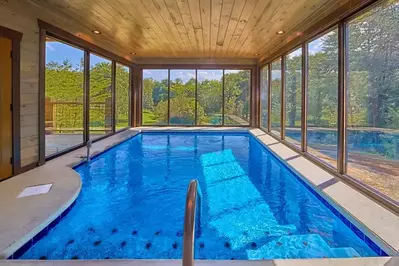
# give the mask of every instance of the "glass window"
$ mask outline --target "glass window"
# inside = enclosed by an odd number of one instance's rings
[[[281,70],[281,59],[279,59],[273,62],[272,61],[271,88],[271,132],[279,136],[280,136],[281,128],[281,102],[282,86],[281,79],[282,75]]]
[[[169,121],[171,125],[195,125],[195,104],[196,81],[195,70],[170,70],[170,114]]]
[[[116,88],[115,92],[116,102],[115,101],[116,106],[115,108],[116,112],[115,116],[116,122],[116,130],[128,127],[129,123],[129,87],[130,89],[129,82],[129,74],[130,72],[129,67],[124,66],[117,63],[116,66]]]
[[[379,5],[348,23],[349,53],[348,89],[347,94],[348,103],[347,108],[347,124],[348,174],[383,193],[399,202],[399,71],[398,54],[399,48],[398,32],[399,18],[399,1],[384,1]]]
[[[245,126],[249,125],[250,119],[250,86],[251,82],[250,78],[251,72],[250,70],[225,70],[224,83],[224,125],[241,125]]]
[[[202,70],[197,70],[197,94],[198,98],[197,107],[197,124],[202,125],[222,125],[222,107],[223,101],[222,88],[223,70],[204,70],[200,69]]]
[[[260,98],[261,109],[260,107],[261,113],[261,127],[265,128],[266,130],[268,127],[268,66],[270,65],[266,65],[261,69],[260,76],[260,88],[261,92],[260,94],[261,100]]]
[[[84,87],[84,66],[83,61],[84,55],[83,51],[54,39],[47,37],[46,42],[46,57],[45,80],[45,153],[46,157],[57,153],[64,150],[83,143],[83,119],[84,115],[83,111]]]
[[[337,29],[322,36],[308,44],[309,62],[308,89],[308,111],[307,118],[308,130],[307,134],[308,144],[308,152],[325,162],[331,166],[336,168],[337,150],[337,131],[338,109],[338,33]]]
[[[90,115],[89,124],[89,129],[90,139],[92,140],[107,134],[112,133],[112,97],[111,86],[112,88],[111,79],[111,61],[90,53],[90,98],[89,117]]]
[[[302,69],[302,52],[301,47],[286,56],[285,79],[285,114],[286,118],[285,125],[285,132],[286,140],[294,144],[299,147],[301,146],[301,105]]]
[[[142,111],[142,125],[168,125],[168,69],[143,69],[143,78]]]

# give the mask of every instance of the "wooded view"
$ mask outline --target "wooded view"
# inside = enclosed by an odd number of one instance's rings
[[[399,1],[387,1],[387,2],[361,15],[348,23],[347,27],[348,33],[347,112],[347,124],[348,174],[358,178],[395,199],[399,200],[399,35],[398,28],[399,22]],[[309,57],[308,96],[308,111],[307,115],[309,152],[330,165],[336,168],[337,151],[338,101],[338,30],[334,29],[308,44]],[[301,140],[301,79],[302,69],[301,64],[302,56],[299,49],[286,57],[285,86],[286,138],[298,146]],[[281,115],[280,107],[281,67],[280,61],[274,61],[272,65],[272,80],[271,85],[272,101],[271,114],[272,130],[278,132]],[[261,72],[262,126],[267,128],[267,65]]]
[[[170,116],[168,119],[168,70],[152,70],[144,70],[143,81],[143,125],[164,125],[169,123],[172,125],[194,125],[196,116],[198,125],[222,125],[223,105],[224,103],[224,125],[249,125],[250,113],[250,70],[225,70],[224,77],[224,93],[223,90],[223,70],[198,70],[197,87],[197,94],[198,96],[196,104],[196,79],[195,70],[170,70]],[[157,72],[162,73],[163,79],[156,79],[152,75]],[[213,78],[207,78],[208,74],[212,73]],[[185,83],[182,77],[188,80]]]
[[[56,44],[61,46],[65,53],[67,59],[60,61],[50,61],[46,63],[45,88],[46,104],[45,109],[46,115],[45,119],[46,127],[46,156],[73,146],[83,143],[84,119],[84,74],[83,51],[60,42],[49,39],[50,48]],[[111,132],[113,123],[111,91],[111,61],[102,58],[91,53],[90,58],[91,64],[90,64],[89,121],[90,139],[94,139]],[[115,127],[117,130],[128,126],[129,102],[129,68],[120,64],[116,64],[116,83],[115,94],[116,100]],[[74,64],[68,57],[73,58],[80,58],[79,62]]]

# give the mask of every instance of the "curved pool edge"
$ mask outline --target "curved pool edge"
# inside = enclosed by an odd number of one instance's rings
[[[48,162],[41,166],[6,180],[0,183],[0,202],[8,204],[0,204],[0,260],[17,258],[44,236],[46,235],[48,231],[61,221],[73,206],[75,201],[79,195],[82,187],[81,177],[73,168],[85,162],[81,159],[86,153],[86,148],[80,148]],[[92,156],[96,156],[108,150],[130,138],[135,136],[142,131],[131,128],[94,143],[90,153]],[[20,198],[17,197],[25,187],[40,185],[53,183],[53,185],[48,193]]]
[[[20,212],[19,223],[15,224],[15,221],[10,221],[8,231],[10,233],[17,231],[14,235],[19,234],[19,238],[14,238],[18,240],[10,242],[6,248],[1,250],[0,258],[4,259],[12,257],[17,253],[22,253],[37,241],[39,236],[44,236],[51,227],[55,226],[54,221],[58,223],[62,214],[70,208],[80,193],[82,186],[80,175],[67,166],[55,169],[46,169],[43,165],[43,169],[37,168],[39,176],[36,184],[31,184],[33,180],[27,180],[26,184],[20,179],[18,183],[22,186],[19,192],[25,187],[38,184],[53,183],[53,185],[47,194],[40,195],[17,199],[26,202],[20,204],[16,203],[17,207],[13,209]],[[25,173],[14,178],[23,179],[31,179],[33,173]],[[45,178],[44,177],[51,176],[57,177],[55,179]],[[23,217],[27,214],[35,214],[28,217]],[[20,226],[25,220],[25,225]],[[9,180],[11,184],[12,179]],[[41,199],[37,199],[41,196]],[[30,197],[36,197],[35,199]],[[21,230],[15,230],[19,228]]]

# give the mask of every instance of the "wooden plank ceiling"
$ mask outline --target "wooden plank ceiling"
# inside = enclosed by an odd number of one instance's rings
[[[39,18],[94,43],[123,57],[132,59],[149,58],[251,58],[260,60],[271,54],[289,41],[296,38],[313,25],[346,4],[350,0],[17,0],[22,4],[34,9]],[[94,35],[91,30],[99,30],[102,34]],[[281,36],[275,33],[280,30],[286,31]],[[134,56],[129,54],[135,52]]]

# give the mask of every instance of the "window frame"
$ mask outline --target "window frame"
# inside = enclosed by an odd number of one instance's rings
[[[284,83],[283,91],[287,90],[286,89],[286,80],[287,60],[287,56],[294,52],[298,50],[301,50],[301,138],[300,145],[301,149],[304,142],[303,139],[303,131],[305,131],[303,127],[303,109],[304,93],[306,93],[306,97],[307,95],[307,91],[308,90],[304,91],[305,88],[303,79],[304,75],[304,49],[307,50],[307,47],[305,49],[303,44],[296,46],[281,56],[284,58],[284,71],[282,75],[283,75]],[[284,138],[283,138],[285,141],[286,133],[286,107],[287,101],[286,103],[286,98],[284,97],[284,121],[282,121],[282,127],[284,127]],[[289,141],[286,142],[294,145],[294,147],[298,147],[297,146]],[[307,81],[306,82],[306,89],[307,87]],[[307,55],[307,51],[306,52],[306,57]],[[305,99],[307,102],[307,98]],[[307,79],[307,75],[306,78]]]
[[[195,103],[196,107],[198,103],[198,70],[223,70],[222,79],[222,93],[223,97],[222,102],[222,123],[218,125],[206,125],[208,127],[224,127],[228,126],[241,127],[249,127],[254,126],[256,115],[257,114],[253,115],[256,110],[255,106],[253,106],[253,98],[255,87],[255,81],[253,75],[256,71],[256,66],[248,65],[208,65],[204,64],[200,65],[189,64],[185,65],[152,65],[142,65],[140,69],[141,77],[140,85],[143,91],[143,84],[144,80],[143,75],[143,70],[152,70],[161,69],[168,70],[168,123],[164,125],[148,125],[144,124],[141,118],[139,126],[146,126],[153,127],[151,126],[164,127],[192,127],[205,126],[205,125],[200,125],[197,120],[197,106],[195,112],[195,123],[191,125],[175,125],[170,123],[170,83],[171,85],[170,76],[170,71],[175,70],[194,70],[196,74],[195,73],[196,86]],[[244,70],[249,71],[249,79],[250,77],[249,86],[249,123],[246,125],[226,125],[224,122],[224,110],[225,100],[224,93],[225,89],[224,79],[226,70]],[[142,119],[142,109],[141,107],[138,114]],[[143,100],[142,93],[139,100],[141,104]]]
[[[284,79],[283,67],[282,67],[284,62],[286,62],[282,59],[286,56],[284,55],[277,57],[269,63],[269,69],[270,73],[269,76],[270,80],[269,83],[270,89],[269,87],[270,97],[269,95],[270,101],[269,100],[270,107],[270,111],[269,116],[270,122],[269,133],[273,136],[281,139],[284,140],[284,138],[282,138],[283,134],[285,127],[284,122],[285,124],[285,120],[283,116],[284,99],[283,95],[284,85]],[[280,81],[281,79],[280,86],[280,111],[279,109],[280,115],[280,130],[279,135],[275,134],[272,129],[272,116],[271,118],[272,112],[272,79],[273,63],[277,63],[276,64],[280,63]]]
[[[115,80],[114,90],[115,94],[115,109],[114,113],[115,117],[114,119],[115,123],[114,124],[115,128],[114,133],[118,133],[127,129],[130,127],[131,127],[131,123],[132,105],[131,101],[132,91],[132,81],[132,68],[124,64],[117,61],[115,61],[115,78],[117,74],[116,72],[117,68],[117,65],[128,68],[128,73],[129,77],[128,82],[128,126],[124,127],[125,128],[116,129],[116,107],[117,103],[116,82],[116,77]]]
[[[353,10],[350,14],[320,30],[310,35],[293,48],[270,59],[263,61],[260,68],[269,66],[269,72],[271,63],[280,57],[284,57],[301,46],[302,50],[302,80],[301,135],[301,146],[300,148],[270,132],[270,109],[268,113],[269,125],[267,129],[260,126],[259,128],[268,133],[274,138],[311,161],[324,170],[353,186],[358,190],[394,212],[399,214],[399,202],[389,197],[363,182],[356,179],[347,174],[347,116],[347,98],[348,86],[347,82],[348,60],[348,23],[365,13],[380,5],[382,1],[372,1],[364,6]],[[315,40],[329,32],[338,29],[338,97],[337,150],[337,168],[332,167],[311,154],[307,150],[308,144],[307,142],[308,86],[309,55],[308,50],[309,43]],[[269,104],[271,99],[270,88],[269,84]]]
[[[262,130],[267,131],[269,132],[268,128],[269,120],[269,113],[270,115],[269,108],[269,69],[270,67],[268,62],[267,64],[266,64],[259,68],[260,69],[259,74],[260,72],[259,77],[260,80],[259,85],[259,92],[260,90],[259,97],[260,97],[259,102],[260,109],[259,118],[260,116],[259,128],[264,129]],[[266,100],[267,102],[267,106],[266,110],[268,111],[266,113],[267,123],[265,128],[262,123],[263,121],[263,117],[262,112],[263,114],[262,101],[262,73],[265,72],[266,72],[267,77],[266,88],[266,92],[267,96]]]
[[[132,80],[134,64],[128,60],[86,41],[59,28],[38,19],[39,28],[39,154],[38,165],[42,165],[46,162],[77,149],[84,147],[90,141],[94,143],[110,136],[128,129],[132,124],[132,101],[133,91]],[[83,132],[84,137],[82,143],[68,148],[48,156],[44,155],[46,146],[45,141],[45,84],[46,52],[46,38],[48,37],[67,45],[78,49],[84,51],[84,64],[83,71],[84,75],[83,90],[83,104],[84,108],[83,115],[84,119]],[[89,120],[90,88],[90,55],[93,54],[99,56],[107,60],[111,61],[111,78],[112,120],[112,128],[111,132],[93,140],[89,140]],[[116,104],[115,89],[115,71],[116,63],[125,66],[129,68],[129,117],[128,126],[117,131],[115,128],[115,108]]]

